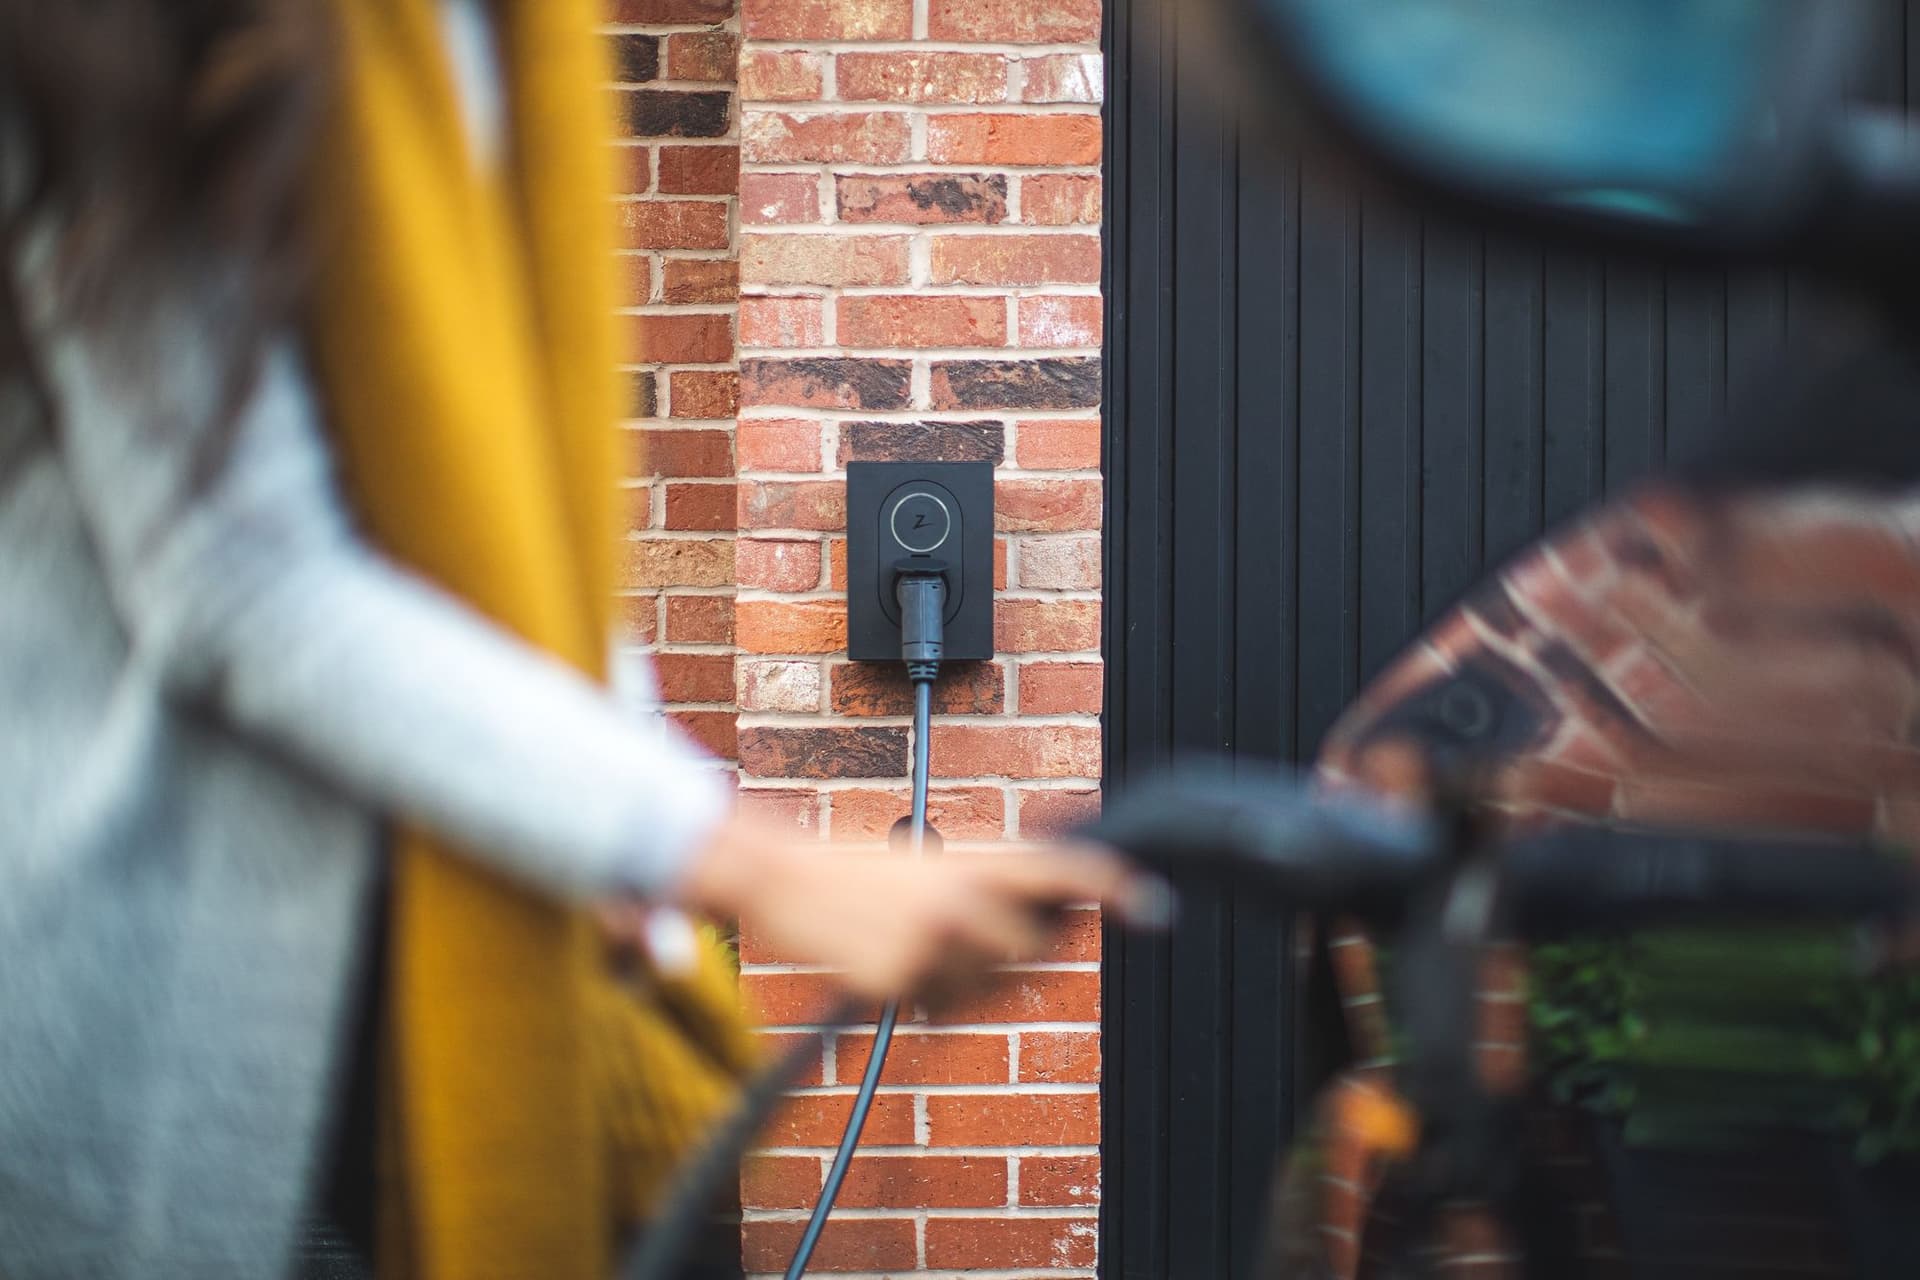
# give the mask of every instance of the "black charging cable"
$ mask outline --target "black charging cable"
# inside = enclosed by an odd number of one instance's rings
[[[797,1079],[817,1060],[818,1049],[810,1042],[790,1050],[750,1082],[733,1114],[688,1166],[649,1230],[640,1238],[621,1273],[629,1280],[673,1280],[709,1209],[747,1149]],[[896,597],[902,621],[902,654],[914,691],[912,790],[910,845],[913,855],[923,854],[926,845],[931,691],[943,658],[948,566],[926,557],[913,557],[896,565]],[[899,1013],[897,1000],[883,1008],[873,1049],[846,1129],[817,1204],[786,1274],[789,1280],[803,1276],[835,1203],[875,1097]],[[856,1004],[842,1004],[821,1026],[830,1036],[853,1024]]]
[[[914,691],[912,785],[910,849],[917,858],[925,849],[930,758],[931,687],[937,678],[944,652],[944,631],[947,596],[946,566],[938,561],[917,557],[896,564],[895,593],[901,616],[902,654]],[[821,1194],[783,1280],[799,1280],[805,1274],[840,1191],[875,1098],[898,1019],[899,1001],[885,1004],[877,1026],[874,1044],[847,1126],[825,1180]]]

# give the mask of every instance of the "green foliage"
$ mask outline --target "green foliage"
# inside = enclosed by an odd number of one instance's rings
[[[1861,978],[1852,940],[1834,933],[1772,931],[1651,933],[1624,940],[1585,940],[1534,949],[1529,1007],[1535,1060],[1555,1098],[1624,1119],[1629,1140],[1674,1145],[1728,1144],[1762,1130],[1793,1129],[1850,1139],[1864,1162],[1920,1150],[1920,977]]]

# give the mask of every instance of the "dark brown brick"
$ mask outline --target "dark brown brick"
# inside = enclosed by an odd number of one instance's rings
[[[800,407],[893,410],[908,408],[911,392],[911,363],[903,360],[822,357],[781,360],[771,359],[749,359],[742,362],[741,373],[744,401],[756,405],[792,405]]]
[[[629,386],[628,411],[630,417],[643,419],[657,416],[657,390],[655,374],[651,372],[639,372],[631,375]]]
[[[900,776],[905,770],[908,735],[904,728],[860,727],[777,728],[744,728],[739,735],[739,757],[746,774],[755,777],[820,778],[883,778]]]
[[[899,423],[881,422],[849,423],[842,427],[839,460],[842,465],[851,461],[905,461],[928,462],[984,461],[999,464],[1004,458],[1004,426],[998,421],[963,423],[929,422]]]
[[[968,360],[935,363],[932,372],[932,395],[936,409],[1063,409],[1096,407],[1101,399],[1101,361],[1095,357],[1078,357],[1024,361]]]
[[[732,95],[724,91],[633,90],[623,93],[623,114],[628,134],[635,137],[692,137],[715,138],[724,136],[729,130]]]
[[[660,63],[659,39],[651,34],[625,33],[613,37],[615,79],[623,83],[645,83],[658,79]]]
[[[913,695],[903,667],[893,664],[852,663],[834,667],[831,678],[830,709],[833,715],[853,717],[903,716],[912,714]],[[1005,708],[1005,670],[997,663],[950,663],[942,670],[942,678],[933,688],[933,710],[938,715],[999,715]]]
[[[1004,222],[1007,215],[1007,178],[1003,175],[926,175],[909,177],[887,176],[842,176],[836,180],[839,217],[844,222],[878,222],[928,224],[965,223],[993,224]]]

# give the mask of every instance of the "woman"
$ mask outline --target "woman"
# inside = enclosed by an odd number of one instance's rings
[[[1106,860],[1064,853],[918,864],[853,852],[826,859],[727,814],[723,784],[688,748],[634,729],[598,686],[614,582],[613,334],[596,5],[571,0],[0,0],[0,284],[0,964],[0,1272],[8,1276],[260,1277],[284,1272],[332,1148],[377,1152],[383,1275],[589,1277],[605,1273],[620,1185],[604,1130],[619,1107],[592,1047],[605,1032],[606,980],[576,908],[648,899],[741,916],[782,952],[839,968],[856,994],[918,990],[1037,946],[1046,910],[1066,900],[1142,898]],[[341,1107],[356,1024],[360,1064],[377,1106]]]

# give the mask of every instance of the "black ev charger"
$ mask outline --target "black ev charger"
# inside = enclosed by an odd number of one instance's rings
[[[985,660],[993,654],[993,464],[970,463],[852,463],[848,465],[848,562],[849,656],[857,661],[901,661],[914,688],[912,798],[907,831],[914,856],[926,849],[931,692],[944,660]],[[795,1079],[814,1059],[809,1045],[778,1060],[749,1084],[735,1113],[695,1159],[650,1231],[641,1238],[624,1274],[631,1280],[672,1280],[704,1211]],[[874,1044],[848,1123],[818,1201],[786,1273],[786,1280],[803,1276],[834,1205],[873,1103],[899,1014],[897,1000],[883,1008]],[[826,1024],[831,1031],[852,1023],[850,1003],[835,1011]]]

